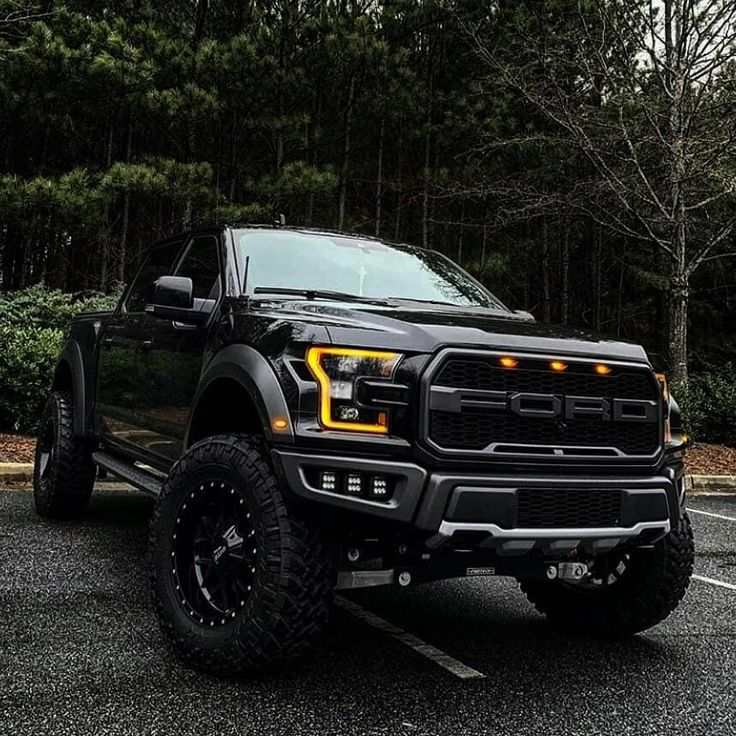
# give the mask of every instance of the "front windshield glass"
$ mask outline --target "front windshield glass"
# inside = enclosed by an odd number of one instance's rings
[[[255,287],[264,292],[268,287],[315,291],[334,291],[365,298],[393,298],[487,308],[509,311],[500,301],[450,260],[435,252],[404,245],[388,244],[372,240],[329,234],[282,230],[253,229],[235,231],[235,242],[242,273],[247,256],[249,260],[247,292],[252,295]]]

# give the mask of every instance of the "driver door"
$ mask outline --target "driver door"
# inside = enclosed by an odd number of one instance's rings
[[[103,328],[98,375],[97,411],[107,441],[164,470],[181,454],[191,404],[200,376],[208,336],[222,292],[221,241],[218,233],[192,236],[154,248],[134,281],[122,307]],[[202,326],[179,323],[167,317],[152,314],[144,309],[154,282],[162,275],[176,275],[192,278],[194,308],[208,312],[211,318]]]

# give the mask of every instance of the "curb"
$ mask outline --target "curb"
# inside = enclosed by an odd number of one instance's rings
[[[717,493],[728,494],[732,493],[736,494],[736,475],[688,475],[686,478],[686,487],[687,491],[695,494],[702,493]]]
[[[33,476],[33,463],[0,463],[0,483],[7,482],[32,482]]]
[[[686,490],[694,494],[703,493],[736,494],[736,475],[686,475]],[[33,463],[0,463],[0,485],[7,482],[23,482],[30,483],[33,479]]]

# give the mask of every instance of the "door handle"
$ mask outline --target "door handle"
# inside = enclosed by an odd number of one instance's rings
[[[144,340],[139,343],[142,350],[147,352],[148,351],[152,349],[153,345],[153,340],[149,339],[145,340]]]

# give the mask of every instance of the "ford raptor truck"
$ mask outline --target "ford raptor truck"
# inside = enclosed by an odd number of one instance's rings
[[[167,638],[185,661],[214,672],[269,669],[303,653],[325,626],[335,590],[392,584],[400,587],[464,576],[511,576],[531,603],[553,623],[572,632],[622,638],[650,628],[668,616],[683,598],[692,572],[694,550],[683,481],[684,436],[677,406],[641,346],[538,323],[528,313],[511,310],[457,265],[436,252],[368,237],[284,227],[226,226],[196,229],[154,244],[114,311],[82,314],[71,322],[41,424],[35,460],[34,495],[38,514],[53,518],[83,511],[99,471],[112,474],[156,497],[150,528],[150,577],[156,613]]]

